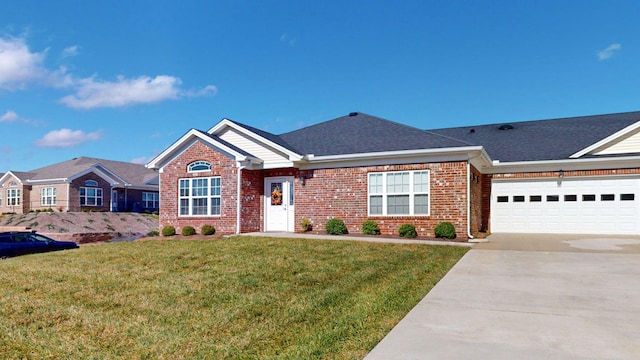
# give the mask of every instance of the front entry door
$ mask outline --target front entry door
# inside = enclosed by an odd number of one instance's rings
[[[294,231],[294,206],[293,177],[279,177],[275,178],[265,178],[265,231],[285,231],[290,232]]]

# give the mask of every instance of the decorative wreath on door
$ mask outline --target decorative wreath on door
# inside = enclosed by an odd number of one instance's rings
[[[277,188],[273,190],[271,194],[271,201],[272,205],[281,205],[282,203],[282,191],[278,188]]]

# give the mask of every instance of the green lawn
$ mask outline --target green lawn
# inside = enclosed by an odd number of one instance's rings
[[[290,359],[361,359],[421,299],[469,249],[463,247],[239,237],[207,241],[162,240],[115,243],[82,247],[78,250],[25,256],[0,261],[0,358],[5,359]]]

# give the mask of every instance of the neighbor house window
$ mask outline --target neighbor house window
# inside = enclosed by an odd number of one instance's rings
[[[146,208],[159,208],[159,193],[157,193],[143,192],[142,201],[143,199],[143,207]]]
[[[49,188],[42,188],[41,191],[41,205],[44,206],[49,206],[56,205],[57,195],[57,190],[54,186]]]
[[[204,161],[197,161],[190,163],[188,166],[188,172],[194,172],[207,171],[211,170],[211,163]]]
[[[430,186],[429,171],[400,171],[402,172],[370,173],[368,179],[369,215],[429,215],[429,192]]]
[[[207,178],[197,178],[179,179],[179,215],[184,216],[216,216],[221,214],[221,177],[211,177]]]
[[[96,188],[80,187],[80,202],[81,206],[102,206],[103,202],[103,192],[101,188]]]
[[[16,206],[20,205],[21,201],[21,190],[19,189],[8,189],[7,192],[7,206]]]

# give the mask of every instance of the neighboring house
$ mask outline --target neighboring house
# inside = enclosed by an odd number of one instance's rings
[[[344,219],[350,233],[360,233],[363,221],[375,220],[384,233],[395,234],[402,223],[414,223],[420,235],[433,236],[433,229],[440,222],[453,222],[459,237],[467,238],[478,231],[548,233],[640,234],[640,112],[451,128],[426,131],[357,112],[292,132],[276,135],[225,118],[208,131],[192,129],[146,165],[149,169],[159,169],[161,200],[160,225],[187,226],[213,225],[222,233],[238,233],[258,231],[299,231],[302,218],[311,219],[315,228],[322,230],[327,220],[333,217]]]
[[[157,172],[147,169],[144,165],[85,157],[81,157],[26,172],[11,171],[0,175],[0,213],[25,213],[31,211],[52,209],[56,211],[115,211],[155,212],[159,210],[159,180]]]

